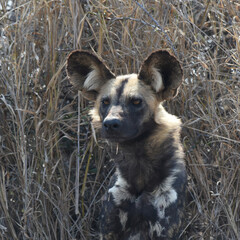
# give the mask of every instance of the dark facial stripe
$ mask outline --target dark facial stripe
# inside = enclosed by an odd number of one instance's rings
[[[119,100],[124,90],[124,88],[127,83],[129,79],[128,78],[122,81],[120,86],[116,89],[117,103],[118,104],[119,104]]]

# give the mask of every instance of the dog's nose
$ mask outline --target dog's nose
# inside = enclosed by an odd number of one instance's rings
[[[120,128],[121,122],[120,120],[116,118],[111,118],[113,119],[105,119],[103,123],[104,128],[108,131],[111,130],[116,131]]]

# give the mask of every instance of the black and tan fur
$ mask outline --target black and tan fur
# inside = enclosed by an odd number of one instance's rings
[[[161,104],[164,100],[168,100],[175,96],[182,81],[182,69],[177,59],[166,51],[159,50],[151,54],[144,62],[138,74],[125,75],[116,77],[95,55],[84,51],[75,51],[70,54],[67,64],[68,76],[75,87],[80,90],[87,99],[95,101],[95,106],[91,112],[92,122],[95,128],[101,132],[103,138],[107,140],[110,154],[116,164],[116,171],[111,180],[110,186],[103,203],[103,207],[100,219],[100,238],[106,240],[123,240],[178,239],[184,203],[184,196],[186,181],[186,174],[180,137],[181,121],[176,117],[167,113]]]

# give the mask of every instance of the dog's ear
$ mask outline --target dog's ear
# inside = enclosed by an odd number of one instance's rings
[[[180,64],[178,60],[167,51],[163,50],[159,50],[152,53],[143,63],[140,70],[138,77],[139,79],[144,81],[146,85],[150,85],[158,97],[159,101],[168,100],[172,98],[177,95],[178,88],[181,84],[183,77],[183,72]]]
[[[70,81],[76,89],[81,91],[84,97],[89,100],[95,101],[100,90],[103,85],[109,80],[116,77],[114,75],[102,61],[96,56],[86,51],[75,50],[70,54],[67,60],[67,73]]]

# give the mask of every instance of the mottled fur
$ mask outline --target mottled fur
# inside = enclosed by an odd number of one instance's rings
[[[95,101],[95,105],[91,112],[93,126],[102,133],[102,137],[107,140],[109,153],[116,163],[116,171],[112,179],[104,200],[100,220],[100,235],[102,240],[123,240],[178,239],[181,222],[185,196],[186,174],[183,151],[180,140],[181,121],[176,117],[166,112],[160,103],[175,96],[182,80],[182,70],[178,61],[166,51],[160,50],[152,53],[144,62],[138,74],[131,74],[116,77],[96,56],[84,51],[75,51],[69,55],[67,69],[72,84],[80,90],[86,98]]]

